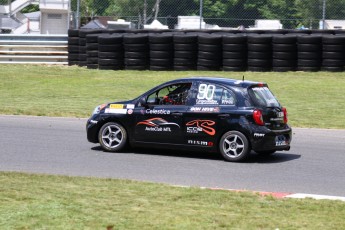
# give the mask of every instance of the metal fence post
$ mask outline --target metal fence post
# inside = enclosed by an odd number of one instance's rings
[[[199,11],[200,17],[200,25],[199,29],[202,29],[202,24],[203,10],[203,0],[200,0],[200,7]]]
[[[322,28],[324,31],[325,27],[325,23],[326,9],[326,0],[323,0],[322,15]]]

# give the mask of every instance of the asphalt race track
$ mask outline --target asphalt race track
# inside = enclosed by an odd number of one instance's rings
[[[87,143],[85,129],[86,119],[18,116],[0,116],[0,171],[11,171],[98,177],[121,178],[165,183],[177,185],[261,191],[317,194],[335,196],[345,196],[345,130],[302,129],[294,127],[292,147],[289,152],[280,152],[273,156],[264,158],[254,154],[247,163],[230,163],[223,161],[220,156],[208,153],[179,152],[163,150],[141,149],[132,149],[124,153],[111,153],[103,152],[98,145]]]

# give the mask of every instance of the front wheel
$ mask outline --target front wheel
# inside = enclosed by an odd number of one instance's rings
[[[99,142],[102,148],[107,151],[116,152],[122,150],[125,146],[127,142],[127,133],[123,126],[117,123],[113,122],[107,122],[109,123],[104,124],[101,128],[98,136]]]
[[[240,132],[236,131],[229,131],[223,135],[219,143],[219,146],[220,152],[226,161],[237,162],[245,160],[249,155],[251,150],[249,144],[248,140],[245,135]]]

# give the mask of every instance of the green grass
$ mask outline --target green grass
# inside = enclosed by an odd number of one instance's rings
[[[0,173],[0,229],[104,229],[108,226],[114,226],[114,229],[334,229],[345,229],[345,203],[340,201],[283,199],[276,199],[272,197],[263,197],[259,195],[247,192],[216,191],[207,189],[174,187],[165,185],[121,180],[40,175],[13,173]]]
[[[320,201],[308,199],[301,200],[264,197],[252,193],[205,190],[197,188],[181,188],[158,184],[119,180],[40,175],[0,172],[0,229],[106,229],[109,225],[116,229],[345,229],[345,203],[338,201]],[[171,79],[192,76],[221,76],[238,79],[245,75],[245,79],[266,82],[289,112],[290,124],[301,127],[345,128],[345,97],[343,91],[345,84],[345,73],[306,73],[300,72],[278,73],[266,73],[192,72],[112,71],[89,70],[79,67],[15,65],[0,65],[0,114],[34,115],[43,116],[64,116],[87,117],[96,105],[106,102],[133,98],[156,85]]]
[[[345,129],[345,95],[343,91],[345,87],[345,73],[314,72],[310,73],[304,72],[292,72],[282,73],[266,72],[262,73],[252,72],[204,72],[190,71],[186,72],[130,71],[111,71],[91,70],[79,67],[55,66],[15,65],[1,65],[0,82],[0,114],[36,115],[41,116],[61,116],[88,117],[95,106],[99,104],[125,99],[131,99],[141,94],[156,85],[165,81],[182,77],[197,76],[222,76],[230,78],[241,79],[243,75],[249,80],[267,82],[274,93],[283,105],[288,108],[290,124],[296,127],[338,128]]]

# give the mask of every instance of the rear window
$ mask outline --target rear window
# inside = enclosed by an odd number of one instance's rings
[[[257,106],[264,107],[280,107],[280,104],[269,89],[268,87],[254,87],[249,89],[249,93],[251,97]]]

